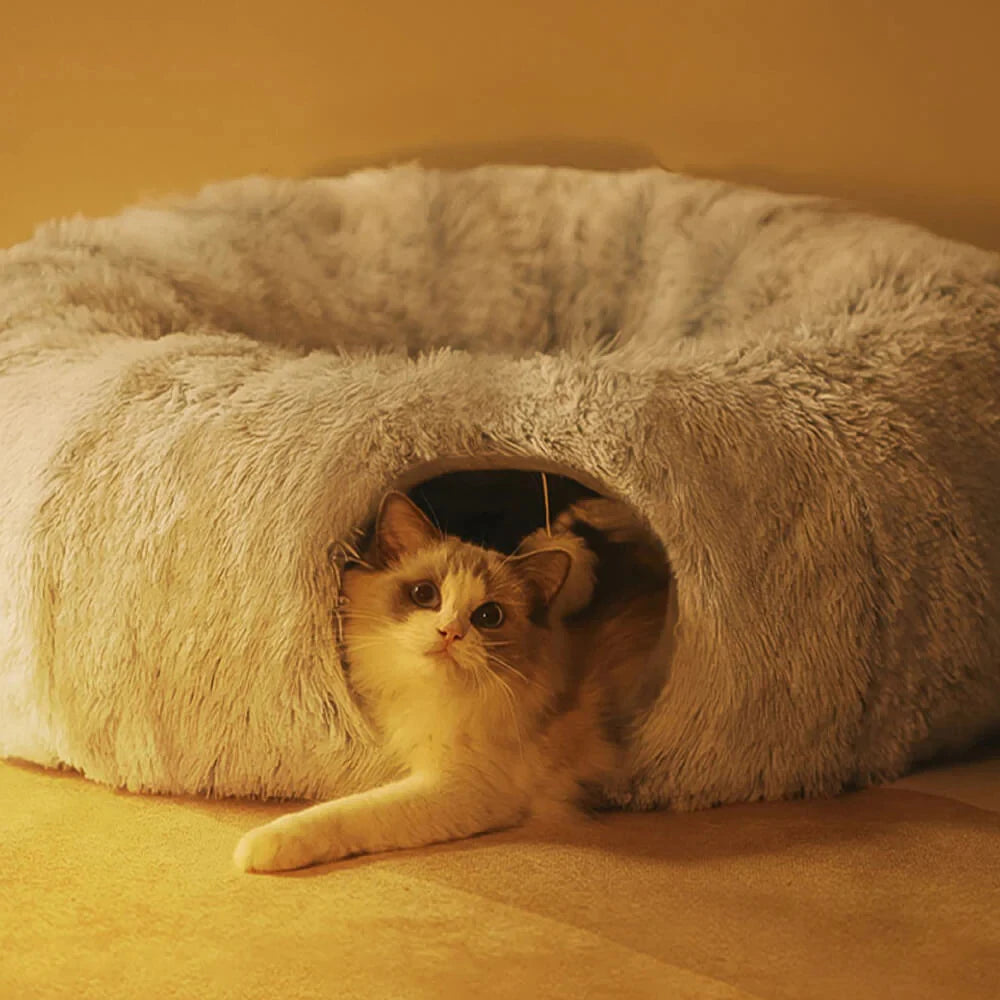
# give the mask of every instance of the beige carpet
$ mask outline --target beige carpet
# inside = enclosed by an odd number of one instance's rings
[[[274,806],[132,797],[65,775],[0,763],[0,997],[6,998],[275,998],[599,997],[830,1000],[998,997],[1000,985],[1000,759],[919,774],[899,784],[834,800],[742,806],[686,815],[614,815],[544,838],[522,831],[437,848],[355,861],[283,877],[238,875],[229,855],[240,831],[280,810]]]

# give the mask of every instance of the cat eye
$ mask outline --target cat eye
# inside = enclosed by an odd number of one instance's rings
[[[497,602],[489,602],[482,605],[473,612],[471,618],[472,625],[478,628],[494,629],[499,627],[504,622],[504,613],[502,608]]]
[[[423,608],[434,608],[438,606],[440,602],[440,595],[437,587],[432,581],[421,581],[412,585],[409,590],[409,595],[414,604]]]

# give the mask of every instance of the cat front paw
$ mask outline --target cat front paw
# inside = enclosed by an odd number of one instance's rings
[[[236,867],[243,871],[260,873],[286,871],[305,867],[325,860],[308,839],[287,828],[281,819],[249,831],[241,838],[234,851],[233,858]]]

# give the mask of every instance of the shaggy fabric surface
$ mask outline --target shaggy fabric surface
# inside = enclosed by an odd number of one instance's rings
[[[497,167],[453,174],[406,168],[312,181],[243,180],[104,220],[53,223],[0,259],[0,753],[79,769],[92,778],[138,791],[329,796],[378,780],[385,766],[337,659],[330,545],[364,525],[387,486],[411,486],[443,471],[481,467],[553,470],[632,504],[662,540],[674,571],[680,623],[667,680],[635,743],[632,774],[620,802],[681,807],[824,792],[895,776],[936,749],[970,742],[1000,722],[1000,261],[904,224],[864,217],[824,204],[653,171],[619,174]]]
[[[13,1000],[230,1000],[510,998],[619,1000],[995,1000],[1000,976],[1000,871],[994,861],[1000,841],[1000,759],[909,777],[899,784],[830,800],[742,805],[694,813],[613,814],[540,837],[525,829],[424,850],[344,862],[282,877],[241,875],[230,866],[232,843],[241,831],[282,811],[274,805],[131,796],[68,776],[0,763],[0,994]]]

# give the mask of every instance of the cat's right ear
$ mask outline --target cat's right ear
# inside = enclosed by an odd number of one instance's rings
[[[545,608],[550,606],[566,581],[572,566],[572,557],[565,549],[557,547],[548,547],[509,558],[507,564],[518,570],[521,574],[534,588]]]
[[[395,564],[405,557],[441,539],[441,534],[418,507],[404,493],[390,492],[384,497],[377,516],[375,534],[375,551],[377,562],[384,566]]]

